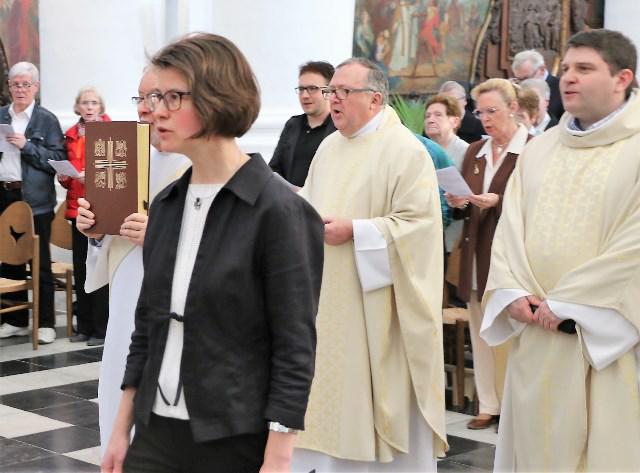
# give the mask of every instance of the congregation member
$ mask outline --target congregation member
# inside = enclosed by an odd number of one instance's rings
[[[557,119],[561,117],[564,112],[563,104],[561,99],[559,87],[559,78],[549,73],[546,66],[544,59],[541,53],[535,50],[525,50],[518,53],[514,56],[511,67],[514,77],[511,79],[518,84],[526,80],[535,78],[544,80],[550,89],[548,110],[551,115]]]
[[[338,131],[323,141],[312,163],[308,177],[300,194],[314,206],[324,220],[325,262],[317,323],[318,341],[315,371],[305,422],[307,427],[298,436],[292,466],[294,472],[393,471],[436,471],[435,457],[443,455],[446,449],[442,331],[442,226],[437,182],[433,164],[426,150],[403,124],[388,103],[388,83],[381,68],[365,58],[351,58],[340,64],[324,94],[330,103],[332,117]]]
[[[478,415],[466,424],[469,429],[486,429],[498,420],[500,413],[500,375],[505,354],[495,352],[479,335],[482,318],[481,302],[487,280],[493,235],[502,213],[504,191],[510,176],[529,136],[525,127],[517,123],[516,116],[518,109],[518,89],[506,79],[490,79],[473,88],[472,95],[477,104],[476,114],[480,119],[489,137],[469,146],[460,172],[474,194],[467,197],[446,194],[450,206],[455,208],[454,217],[464,221],[461,242],[459,276],[456,292],[457,297],[468,304],[470,315],[470,329],[476,390],[479,402]]]
[[[462,170],[462,163],[469,144],[455,134],[461,123],[461,112],[455,99],[446,95],[436,95],[427,102],[425,111],[424,132],[427,136],[444,148],[448,156],[458,170]],[[453,220],[445,228],[445,249],[447,253],[451,252],[461,233],[463,224],[461,220]],[[450,211],[448,207],[445,211],[450,215]]]
[[[561,61],[561,93],[566,111],[559,125],[532,140],[521,155],[505,194],[502,216],[495,234],[490,274],[484,301],[485,313],[481,334],[491,346],[512,339],[494,471],[640,471],[639,308],[640,268],[640,97],[632,85],[637,64],[636,50],[631,41],[616,30],[592,30],[574,34]]]
[[[123,382],[124,394],[107,451],[102,462],[103,471],[123,471],[192,472],[288,471],[296,431],[304,429],[304,418],[314,367],[315,325],[323,263],[323,224],[318,214],[271,171],[260,155],[244,155],[235,141],[249,129],[259,113],[260,101],[257,81],[246,59],[233,43],[217,35],[201,33],[187,36],[163,48],[151,59],[158,86],[148,97],[162,150],[186,154],[193,166],[177,181],[160,192],[151,207],[143,250],[144,274]],[[135,432],[131,446],[128,438],[134,422]]]
[[[135,213],[127,217],[121,226],[120,235],[101,235],[90,232],[94,217],[90,209],[91,203],[81,197],[78,202],[77,228],[84,234],[91,237],[87,254],[85,291],[92,293],[109,284],[109,318],[100,369],[98,389],[100,434],[102,454],[106,448],[116,416],[122,393],[120,385],[123,378],[131,335],[134,329],[134,314],[143,276],[142,247],[148,218],[145,214]],[[189,160],[181,154],[161,152],[158,134],[151,125],[151,143],[149,192],[151,202],[159,191],[182,175],[188,166]],[[138,90],[138,95],[131,98],[137,109],[140,122],[152,124],[149,94],[158,88],[156,74],[147,69],[143,73]]]
[[[435,169],[442,169],[447,167],[454,166],[454,164],[449,157],[444,149],[436,142],[424,136],[415,133],[416,138],[421,142],[427,151],[433,163]],[[451,222],[450,209],[444,196],[444,192],[440,189],[440,204],[442,217],[443,229],[447,229]]]
[[[296,187],[302,187],[305,181],[312,160],[318,147],[324,138],[336,130],[329,112],[329,102],[322,96],[322,91],[329,83],[334,73],[334,68],[330,63],[322,61],[311,61],[302,65],[299,70],[298,85],[295,90],[304,113],[292,117],[287,121],[281,134],[272,158],[269,163],[270,168]]]
[[[77,305],[77,333],[69,338],[72,343],[86,342],[88,346],[94,346],[103,345],[107,327],[109,311],[109,287],[106,283],[95,291],[90,293],[85,292],[86,266],[88,243],[88,238],[75,227],[78,209],[78,199],[85,196],[85,123],[100,121],[111,121],[105,113],[105,105],[102,98],[95,88],[87,87],[80,90],[77,95],[74,105],[74,113],[80,116],[79,121],[65,132],[65,145],[68,159],[78,172],[80,176],[74,177],[58,174],[58,180],[63,187],[67,189],[65,218],[70,219],[72,226],[72,252],[74,283]]]
[[[467,91],[462,85],[455,81],[446,81],[439,87],[438,95],[444,95],[452,98],[457,101],[460,112],[461,121],[456,133],[459,137],[468,143],[472,143],[481,139],[485,133],[481,121],[476,118],[467,108]]]
[[[534,90],[538,95],[539,99],[539,103],[537,115],[537,119],[532,128],[528,132],[534,136],[541,134],[548,129],[558,125],[558,117],[551,116],[548,111],[550,92],[549,85],[542,79],[533,78],[522,81],[520,85],[523,90]]]
[[[525,89],[521,88],[518,93],[518,110],[516,114],[518,123],[522,124],[532,136],[535,136],[535,125],[538,120],[539,106],[540,99],[536,91],[532,89]]]
[[[39,315],[38,344],[52,343],[55,339],[54,283],[51,268],[50,242],[51,228],[56,202],[54,183],[55,170],[49,165],[48,160],[66,160],[64,137],[57,117],[35,101],[39,86],[39,72],[36,66],[28,62],[18,62],[9,70],[8,79],[11,103],[0,108],[0,123],[12,125],[13,133],[7,135],[6,140],[13,148],[0,154],[0,214],[13,202],[24,201],[31,207],[35,232],[39,237],[40,268]],[[29,310],[21,310],[3,314],[0,329],[0,338],[29,335]],[[0,264],[0,276],[11,279],[26,279],[26,266]],[[3,303],[9,303],[13,300],[27,300],[27,291],[3,296]]]
[[[436,95],[427,102],[425,110],[424,125],[424,134],[443,148],[458,170],[461,169],[463,158],[469,144],[458,136],[456,135],[456,131],[460,126],[462,114],[456,100],[449,96],[445,95]]]

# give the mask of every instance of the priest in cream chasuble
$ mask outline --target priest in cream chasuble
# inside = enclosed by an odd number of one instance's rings
[[[377,66],[365,60],[349,60],[338,67],[325,96],[330,100],[333,120],[338,130],[323,141],[314,158],[305,185],[300,194],[311,203],[325,220],[325,261],[317,325],[316,369],[305,419],[305,431],[299,433],[293,459],[293,471],[435,471],[435,456],[442,456],[446,448],[441,307],[443,276],[443,239],[437,180],[432,161],[423,146],[401,122],[393,109],[385,105],[387,93],[386,79]]]
[[[494,239],[489,279],[484,298],[485,311],[481,334],[491,346],[512,338],[494,469],[500,471],[640,471],[640,363],[640,96],[631,87],[635,65],[635,49],[622,34],[605,30],[595,30],[573,36],[562,62],[563,74],[560,85],[566,111],[559,125],[530,141],[520,157],[504,197],[502,214]],[[566,320],[575,322],[575,334],[558,330],[559,323]],[[611,49],[619,52],[617,58],[609,56]]]

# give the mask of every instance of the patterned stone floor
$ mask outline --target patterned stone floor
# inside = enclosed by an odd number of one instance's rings
[[[58,472],[62,473],[87,472],[98,472],[100,459],[98,423],[97,384],[102,348],[89,348],[84,343],[72,344],[66,338],[62,308],[62,301],[58,300],[58,339],[51,345],[42,346],[36,351],[32,350],[28,337],[16,337],[0,341],[0,471],[9,473],[20,472]],[[438,471],[491,471],[493,464],[496,436],[493,429],[482,431],[471,431],[465,428],[470,415],[447,410],[447,425],[450,447],[449,455],[438,463]]]

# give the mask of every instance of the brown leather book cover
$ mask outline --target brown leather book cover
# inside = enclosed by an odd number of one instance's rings
[[[85,173],[85,184],[86,198],[89,202],[96,221],[92,232],[117,235],[125,218],[134,212],[147,213],[149,194],[150,125],[131,121],[114,121],[110,122],[91,122],[86,124]]]

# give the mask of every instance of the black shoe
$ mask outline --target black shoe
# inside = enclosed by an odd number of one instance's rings
[[[87,334],[78,333],[68,338],[71,343],[84,342],[88,341],[90,338]]]
[[[100,338],[94,337],[93,336],[89,338],[87,342],[87,346],[100,346],[104,345],[104,338]]]

